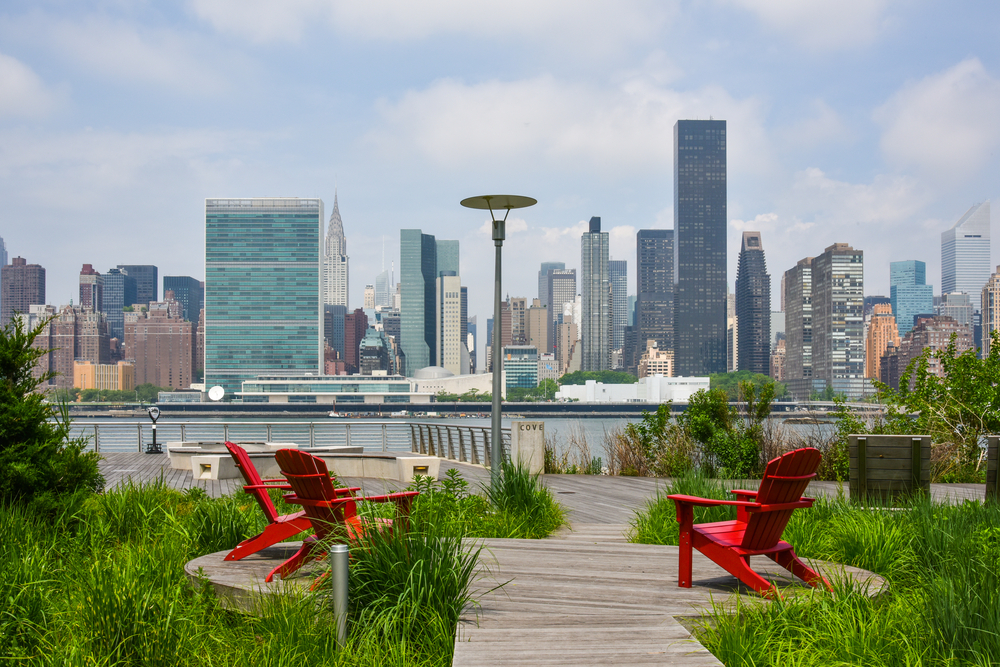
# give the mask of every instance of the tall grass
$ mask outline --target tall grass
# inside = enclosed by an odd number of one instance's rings
[[[347,644],[338,649],[334,625],[320,598],[277,596],[261,599],[256,615],[244,615],[223,609],[209,586],[192,587],[184,574],[184,564],[192,558],[226,548],[259,531],[264,520],[254,502],[242,494],[213,501],[198,492],[183,494],[166,487],[162,480],[146,484],[130,484],[52,513],[21,506],[0,506],[0,663],[24,665],[387,665],[450,665],[456,618],[470,598],[468,583],[479,552],[463,545],[460,535],[441,535],[419,528],[372,537],[363,547],[353,549],[351,626]]]
[[[835,581],[835,595],[818,592],[771,603],[759,601],[742,602],[734,615],[732,606],[714,608],[698,635],[699,640],[728,666],[829,665],[924,666],[1000,664],[1000,505],[967,501],[960,505],[940,504],[919,497],[894,508],[863,508],[839,498],[830,500],[818,499],[813,508],[794,512],[782,538],[794,545],[799,555],[860,567],[882,575],[889,581],[888,591],[873,599],[857,585]],[[663,495],[638,514],[633,524],[633,541],[676,544],[676,524],[672,504]],[[721,498],[722,488],[710,481],[693,478],[672,486],[669,491]],[[695,521],[722,520],[704,515]]]

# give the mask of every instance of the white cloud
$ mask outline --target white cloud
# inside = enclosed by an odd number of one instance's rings
[[[60,95],[50,90],[31,68],[15,58],[0,53],[0,117],[35,117],[49,113],[57,106]]]
[[[585,41],[588,50],[601,51],[613,44],[649,38],[674,12],[675,2],[657,2],[653,0],[549,0],[488,0],[477,2],[462,0],[425,0],[421,2],[407,2],[403,0],[369,0],[362,2],[347,0],[294,0],[278,3],[267,0],[188,0],[194,14],[220,31],[235,33],[259,42],[296,41],[313,23],[320,22],[331,26],[343,37],[388,40],[414,40],[445,33],[463,34],[481,41],[514,36],[534,38],[543,43],[558,41]]]
[[[753,98],[737,100],[716,85],[685,93],[659,86],[647,79],[635,76],[614,87],[567,83],[546,75],[533,78],[507,82],[494,80],[470,85],[453,79],[439,80],[423,90],[411,90],[394,102],[382,100],[377,107],[384,123],[367,138],[387,155],[397,156],[403,151],[416,153],[420,158],[448,168],[551,169],[605,173],[618,177],[672,167],[674,123],[680,118],[724,118],[730,127],[729,167],[738,171],[757,172],[768,169],[770,159],[759,102]]]
[[[779,219],[776,213],[770,212],[756,215],[754,219],[746,221],[737,219],[730,220],[730,224],[736,231],[741,233],[745,231],[759,231],[762,233],[766,233],[774,231],[779,228],[778,221]]]
[[[914,167],[938,179],[959,180],[980,169],[1000,144],[1000,81],[989,73],[977,58],[969,58],[949,69],[905,86],[874,112],[874,117],[884,128],[880,144],[883,153],[890,162],[899,167]]]
[[[87,73],[119,82],[136,82],[191,94],[205,95],[228,89],[233,73],[238,75],[251,69],[243,57],[224,52],[207,40],[195,33],[160,27],[148,27],[132,21],[93,15],[71,21],[39,13],[3,20],[3,37],[11,41],[30,39],[32,44],[42,43],[48,51],[59,54],[74,67]]]
[[[891,0],[727,0],[733,4],[742,7],[756,15],[760,21],[773,30],[787,34],[792,41],[809,50],[839,50],[870,44],[875,40],[885,22],[885,14]]]

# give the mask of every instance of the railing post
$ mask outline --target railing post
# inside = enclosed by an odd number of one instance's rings
[[[459,443],[459,462],[466,462],[467,459],[465,449],[464,437],[465,427],[461,426],[457,427]]]
[[[273,442],[272,433],[272,424],[268,423],[267,425],[266,423],[266,436],[267,442]]]
[[[420,424],[416,424],[419,435],[419,453],[423,454],[427,454],[427,448],[425,440],[425,432],[424,425]]]
[[[143,449],[142,444],[142,424],[137,422],[137,432],[138,452],[141,453]]]
[[[95,422],[94,427],[94,436],[95,452],[98,453],[100,452],[99,437],[99,427]]]
[[[228,423],[224,423],[223,425],[224,433],[224,441],[228,442],[229,440],[229,427]]]
[[[351,424],[344,424],[346,430],[345,434],[345,438],[346,446],[351,446]]]
[[[180,423],[180,434],[181,438],[180,438],[182,442],[186,442],[186,425],[182,423],[181,425]]]
[[[309,422],[309,444],[310,448],[314,447],[315,441],[315,433],[314,429],[315,423],[313,422]],[[348,439],[349,437],[349,427],[348,429]]]
[[[386,423],[381,424],[382,446],[382,450],[383,452],[387,451],[387,432]]]
[[[410,430],[411,440],[411,452],[418,452],[418,444],[415,426],[413,423],[408,424]]]
[[[484,427],[483,431],[484,443],[484,456],[486,461],[492,462],[490,435]]]
[[[452,435],[452,426],[445,426],[448,442],[448,458],[451,460],[456,460],[454,450]]]

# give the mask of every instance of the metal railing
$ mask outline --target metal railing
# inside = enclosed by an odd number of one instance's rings
[[[491,460],[491,428],[487,426],[471,426],[441,423],[410,422],[409,426],[412,434],[413,452],[436,456],[456,461],[488,466]],[[510,445],[510,428],[501,429],[502,445],[505,453],[509,453]]]
[[[171,442],[293,442],[303,447],[348,446],[363,446],[366,451],[399,452],[417,452],[474,464],[488,465],[490,460],[490,428],[485,427],[433,422],[344,420],[340,421],[255,421],[241,420],[219,421],[172,421],[157,423],[157,441],[162,447]],[[97,420],[75,420],[71,428],[72,437],[89,439],[88,449],[98,452],[142,452],[152,440],[151,421]],[[510,429],[503,429],[503,443],[505,450],[509,450]]]

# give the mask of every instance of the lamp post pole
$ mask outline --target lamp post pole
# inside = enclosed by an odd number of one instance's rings
[[[501,336],[502,332],[501,310],[502,278],[502,246],[505,239],[505,221],[511,209],[528,207],[538,202],[530,197],[510,195],[488,195],[468,198],[461,201],[461,205],[470,208],[490,211],[492,228],[492,236],[495,247],[495,282],[492,355],[492,374],[491,451],[491,483],[496,488],[501,472],[504,458],[501,427],[502,423],[501,400],[502,386]],[[503,219],[498,219],[494,211],[507,209]]]
[[[502,245],[505,238],[505,220],[492,220],[492,235],[495,246],[494,325],[491,356],[492,360],[492,383],[491,438],[492,447],[491,454],[491,480],[495,486],[502,469],[503,453],[502,447],[501,416],[502,373],[501,348],[502,318],[501,320]]]

